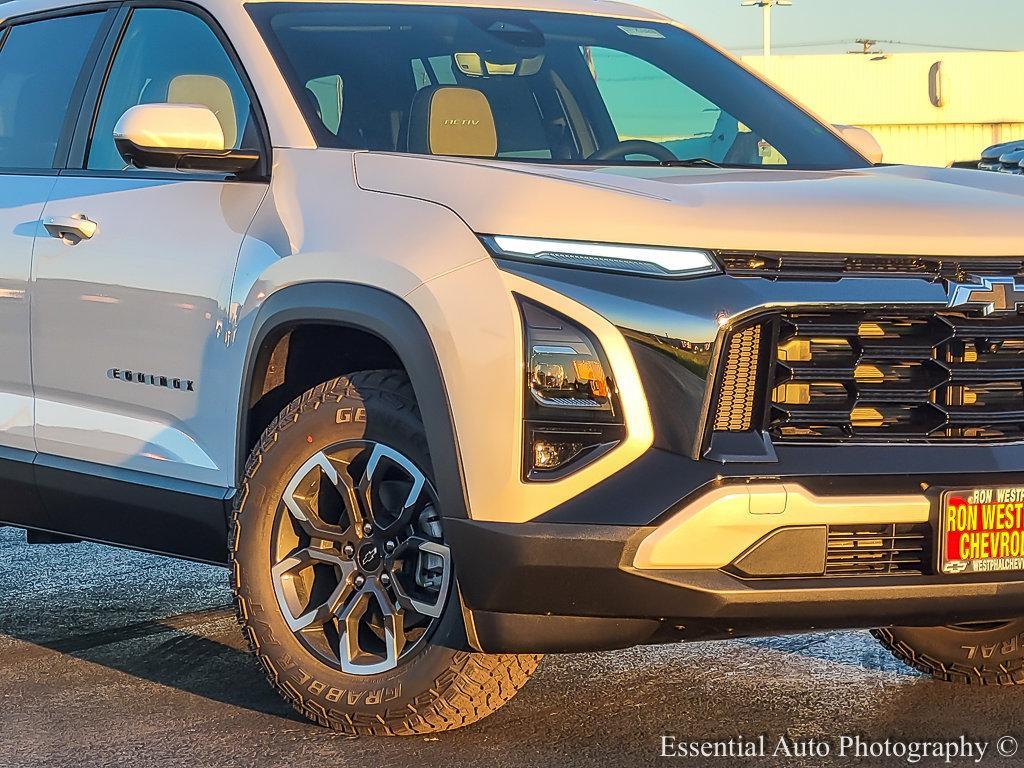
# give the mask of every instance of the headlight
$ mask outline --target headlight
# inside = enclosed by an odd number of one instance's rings
[[[512,259],[543,262],[563,266],[663,277],[691,277],[718,272],[718,267],[710,254],[700,250],[539,239],[498,235],[481,237],[483,241],[495,256]]]
[[[523,321],[525,348],[526,399],[524,406],[524,478],[530,481],[557,480],[579,469],[603,455],[625,439],[625,430],[615,384],[603,352],[597,340],[585,329],[551,309],[518,296]]]

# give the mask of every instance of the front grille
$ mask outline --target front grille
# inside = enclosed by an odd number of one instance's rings
[[[970,276],[1024,275],[1024,258],[974,258],[967,260],[955,258],[925,257],[903,257],[880,255],[866,255],[740,251],[721,251],[717,255],[726,272],[734,276],[801,279],[836,279],[853,276],[916,277],[936,280],[943,279],[962,282]]]
[[[765,323],[778,334],[769,385],[770,394],[766,428],[775,441],[1002,441],[1024,439],[1024,316],[984,317],[962,312],[943,312],[916,315],[873,310],[827,312],[799,311],[778,315]]]
[[[825,576],[930,575],[933,570],[931,563],[932,542],[931,527],[926,524],[868,524],[844,526],[828,526]]]

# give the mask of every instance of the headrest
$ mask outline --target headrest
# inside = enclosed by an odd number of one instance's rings
[[[409,151],[416,153],[481,157],[495,157],[499,148],[494,116],[488,99],[481,91],[471,88],[452,86],[433,86],[421,90],[416,94],[410,114]]]
[[[237,140],[237,116],[231,89],[223,79],[211,75],[189,74],[174,77],[168,87],[167,102],[174,104],[195,104],[208,107],[215,113],[223,130],[226,147],[235,147]]]

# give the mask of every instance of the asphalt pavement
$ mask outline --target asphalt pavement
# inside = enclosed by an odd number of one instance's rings
[[[349,740],[303,721],[271,691],[245,647],[231,611],[226,570],[90,544],[28,546],[21,531],[0,527],[0,767],[15,767],[329,766],[333,768],[391,766],[524,766],[749,765],[753,766],[908,765],[907,757],[857,758],[855,744],[842,756],[842,736],[861,736],[861,751],[873,744],[971,739],[989,743],[981,763],[961,757],[949,764],[1024,766],[1024,724],[1019,717],[1024,691],[947,686],[929,681],[892,659],[865,633],[835,633],[636,649],[622,652],[547,657],[532,682],[505,709],[473,727],[429,738]],[[765,736],[765,757],[660,757],[692,742],[733,740],[734,751]],[[999,758],[996,740],[1007,735],[1022,739],[1020,759]],[[945,765],[944,758],[927,758],[918,765]],[[781,737],[794,756],[778,749]]]

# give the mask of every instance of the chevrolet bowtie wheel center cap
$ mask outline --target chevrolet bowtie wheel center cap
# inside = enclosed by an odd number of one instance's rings
[[[358,554],[357,563],[357,567],[365,573],[370,574],[375,573],[379,570],[383,563],[381,548],[374,542],[368,542],[361,547]]]

